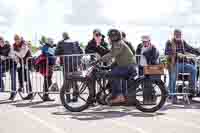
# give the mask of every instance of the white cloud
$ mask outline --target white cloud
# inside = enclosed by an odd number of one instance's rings
[[[163,45],[168,38],[172,28],[175,27],[180,27],[184,29],[185,35],[188,40],[195,39],[200,40],[198,34],[199,34],[198,30],[200,22],[200,7],[199,0],[0,0],[0,21],[1,31],[8,39],[12,39],[14,33],[21,33],[26,39],[35,39],[36,32],[38,36],[45,34],[46,36],[51,36],[57,40],[61,39],[61,32],[66,31],[70,32],[73,38],[85,42],[90,39],[93,28],[101,28],[105,34],[110,27],[118,27],[128,33],[128,38],[136,44],[140,39],[140,35],[146,33],[151,34],[152,38],[155,42]],[[193,31],[195,33],[188,34]]]
[[[7,20],[4,16],[0,16],[0,23],[3,23],[7,21]]]
[[[163,15],[168,15],[173,13],[175,6],[173,3],[174,3],[174,0],[160,1],[162,0],[112,0],[106,1],[108,0],[103,0],[102,3],[104,6],[103,12],[106,17],[111,18],[117,21],[119,21],[126,22],[124,21],[143,20],[154,19],[162,16]]]

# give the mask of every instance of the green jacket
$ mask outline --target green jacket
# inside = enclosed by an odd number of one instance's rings
[[[131,64],[136,64],[136,59],[135,54],[134,56],[130,48],[122,41],[118,41],[118,42],[113,43],[111,49],[111,51],[107,54],[103,56],[100,60],[104,61],[108,61],[112,59],[113,58],[114,58],[117,65],[118,66],[127,66]]]

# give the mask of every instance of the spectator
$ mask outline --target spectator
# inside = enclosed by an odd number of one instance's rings
[[[9,41],[5,41],[5,45],[10,46],[11,46]]]
[[[156,49],[155,45],[152,44],[149,36],[145,35],[146,36],[142,36],[142,43],[139,44],[136,51],[137,57],[137,63],[139,67],[139,75],[142,76],[143,76],[144,66],[151,65],[159,64],[159,51]],[[144,88],[148,88],[149,89],[144,89],[144,94],[143,92],[144,99],[144,103],[147,104],[151,104],[156,102],[156,98],[152,95],[155,90],[154,89],[152,85],[147,82],[148,83],[144,83]]]
[[[6,44],[4,41],[3,37],[0,37],[0,91],[4,91],[4,84],[2,78],[3,74],[7,71],[10,70],[11,76],[11,90],[12,90],[9,100],[13,100],[15,98],[16,92],[16,65],[13,60],[10,60],[12,59],[7,57],[11,56],[11,49],[10,45]]]
[[[133,54],[135,55],[135,50],[131,43],[128,41],[127,41],[125,32],[122,32],[122,39],[125,43],[126,44],[127,44],[129,48],[130,48]]]
[[[29,95],[28,96],[24,98],[24,100],[28,100],[32,99],[33,95],[32,92],[32,88],[30,78],[30,72],[31,71],[27,70],[26,66],[26,62],[29,57],[31,57],[31,50],[30,52],[28,45],[21,39],[23,38],[18,35],[15,35],[14,37],[15,43],[13,44],[13,48],[15,56],[16,56],[17,66],[19,85],[19,90],[17,91],[22,91],[22,88],[24,88],[24,81],[27,82],[28,85],[25,87],[28,87],[29,91]]]
[[[100,55],[101,56],[102,56],[108,53],[109,52],[108,45],[104,40],[104,36],[102,35],[100,30],[96,29],[93,31],[93,38],[90,42],[89,40],[87,47],[86,45],[85,53],[87,54],[96,53]]]
[[[139,44],[136,51],[136,55],[138,55],[136,59],[137,59],[137,63],[139,66],[139,75],[143,75],[143,67],[147,65],[151,65],[158,64],[159,62],[159,52],[156,48],[155,45],[152,44],[149,36],[145,35],[140,39],[142,39],[142,43]]]
[[[27,41],[26,43],[31,53],[32,56],[32,45],[31,41]]]
[[[196,89],[195,88],[195,84],[197,72],[197,68],[193,65],[186,62],[185,62],[183,57],[186,52],[197,55],[200,55],[200,52],[196,49],[192,48],[186,41],[182,39],[182,34],[181,30],[178,29],[174,30],[174,35],[172,39],[167,41],[165,51],[165,55],[167,55],[168,60],[169,78],[169,83],[170,93],[176,93],[176,78],[177,74],[184,72],[192,74],[191,75],[192,80],[189,85],[192,90]],[[172,103],[177,103],[177,98],[176,96],[172,96],[171,99],[172,99]]]
[[[42,53],[36,61],[35,65],[39,65],[39,71],[44,77],[44,85],[43,83],[44,94],[42,99],[44,100],[42,101],[54,101],[54,99],[50,99],[50,98],[48,94],[48,90],[49,88],[52,84],[53,67],[55,64],[56,58],[55,60],[54,54],[55,56],[55,49],[53,47],[53,40],[50,38],[48,38],[46,42],[45,41],[45,45],[43,42],[43,45],[41,49]]]
[[[71,40],[68,34],[68,33],[64,32],[66,33],[63,33],[63,40],[58,43],[55,53],[55,55],[65,57],[63,56],[67,56],[63,59],[62,57],[61,60],[61,65],[62,63],[65,67],[65,72],[69,72],[76,71],[77,69],[77,67],[80,63],[80,56],[78,57],[79,56],[71,57],[70,57],[66,55],[79,54],[83,54],[83,52],[81,48],[79,43],[76,41]]]
[[[63,40],[58,43],[55,54],[57,56],[61,56],[60,61],[61,59],[61,65],[64,65],[64,69],[63,76],[64,74],[64,78],[65,80],[68,72],[73,72],[78,70],[78,66],[80,65],[80,61],[81,57],[80,55],[76,56],[69,56],[67,55],[78,54],[83,54],[83,52],[81,48],[79,43],[76,41],[71,40],[68,34],[68,33],[64,32],[66,33],[63,33]],[[73,97],[72,101],[77,101],[77,96],[73,95]],[[67,85],[66,84],[66,82],[64,82],[63,86]],[[74,91],[76,91],[75,89]]]
[[[41,45],[45,45],[47,42],[47,37],[43,36],[42,36],[40,41],[39,41]]]

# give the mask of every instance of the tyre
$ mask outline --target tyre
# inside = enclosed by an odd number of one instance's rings
[[[107,98],[111,93],[111,82],[110,81],[102,80],[103,82],[98,83],[101,84],[99,87],[100,87],[100,88],[97,94],[96,95],[96,99],[97,103],[99,103],[101,105],[107,105],[108,104],[106,100]],[[101,88],[100,86],[101,86],[103,87]]]
[[[94,92],[92,86],[91,88],[89,82],[85,81],[78,81],[66,80],[62,88],[61,89],[60,94],[60,98],[63,106],[68,110],[72,112],[80,112],[88,108],[90,105],[92,101],[92,98],[94,98]]]
[[[144,112],[148,113],[152,113],[157,111],[162,108],[166,101],[168,94],[166,88],[164,84],[161,80],[153,80],[148,78],[144,78],[144,79],[138,81],[136,85],[136,108],[141,111]]]

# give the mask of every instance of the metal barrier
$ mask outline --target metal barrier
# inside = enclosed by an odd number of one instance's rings
[[[25,80],[27,74],[25,73],[26,69],[26,64],[23,60],[19,59],[14,59],[10,57],[6,57],[6,58],[0,60],[0,82],[1,80],[0,88],[0,92],[3,93],[12,93],[17,94],[20,90],[20,92],[24,92],[24,84],[25,84],[27,80]]]
[[[200,59],[200,58],[195,56],[189,55],[181,55],[183,56],[182,61],[181,61],[183,65],[181,67],[179,71],[177,70],[178,68],[173,72],[175,74],[176,86],[175,90],[170,90],[170,86],[168,86],[169,90],[169,95],[172,96],[183,96],[183,99],[186,104],[190,104],[189,96],[191,95],[191,89],[194,93],[194,97],[200,91],[199,88],[199,80],[196,79],[197,77],[197,72],[195,76],[195,81],[194,88],[191,88],[189,85],[191,81],[191,72],[186,71],[184,65],[187,64],[192,64],[188,62],[190,61],[188,60],[193,60],[193,67],[196,69],[198,69],[198,63]],[[170,76],[170,73],[167,75]],[[171,82],[174,82],[172,79]],[[170,83],[170,79],[169,77],[169,81]],[[176,67],[178,66],[173,66]],[[178,60],[177,62],[179,62]]]
[[[11,91],[11,75],[10,77],[11,69],[11,64],[15,64],[14,63],[11,58],[7,57],[8,58],[1,59],[0,62],[0,92],[3,93],[10,93]]]
[[[42,99],[42,95],[47,94],[59,94],[59,89],[63,86],[65,74],[67,74],[67,72],[70,72],[86,70],[90,61],[95,60],[95,58],[100,58],[95,54],[76,54],[74,55],[52,56],[48,58],[44,57],[45,56],[33,57],[27,58],[26,62],[23,61],[25,60],[20,60],[21,64],[17,63],[13,59],[9,58],[12,61],[9,63],[15,64],[16,68],[12,69],[15,74],[15,81],[12,81],[15,85],[15,91],[12,91],[11,77],[9,72],[6,73],[5,83],[7,89],[3,91],[9,93],[13,92],[17,93],[18,92],[22,99],[25,99],[29,94],[33,94],[33,98],[38,94]],[[7,69],[11,70],[9,64],[9,68],[5,67]]]
[[[0,59],[0,81],[1,79],[0,88],[0,92],[3,93],[9,93],[13,92],[16,93],[18,92],[22,98],[23,99],[29,94],[33,94],[33,96],[37,95],[38,94],[42,99],[42,94],[59,94],[59,89],[63,86],[65,74],[68,72],[72,72],[77,71],[86,70],[88,67],[89,62],[96,58],[98,58],[96,54],[76,54],[74,55],[52,56],[47,58],[42,56],[36,57],[31,57],[26,60],[26,62],[23,61],[25,60],[19,60],[18,63],[13,59],[9,57],[4,59]],[[165,71],[165,76],[164,74],[161,78],[168,86],[167,76],[168,74],[166,69]],[[168,94],[172,95],[176,95],[187,96],[188,94],[189,93],[183,92],[177,93],[171,93],[171,92]],[[200,60],[199,56],[198,58],[193,56],[187,56],[187,58],[193,58],[195,61],[195,65],[197,68],[198,61]],[[198,79],[198,81],[194,83],[197,83],[195,90],[197,92],[199,92],[200,87],[199,86],[200,82]],[[163,56],[159,57],[162,58],[166,58]],[[176,83],[178,84],[181,82],[179,81]],[[30,76],[30,80],[29,82],[29,78]],[[141,55],[136,55],[139,56]]]
[[[63,85],[64,83],[64,79],[65,75],[69,72],[72,72],[79,71],[87,69],[89,62],[90,64],[91,58],[96,58],[96,54],[86,54],[88,55],[82,54],[76,54],[72,55],[54,56],[48,57],[40,56],[36,58],[37,57],[32,57],[27,59],[26,64],[28,71],[31,71],[30,75],[31,79],[31,84],[33,89],[32,94],[33,92],[34,96],[37,94],[42,98],[42,95],[47,94],[59,94],[60,89]],[[29,73],[27,73],[28,77]]]

